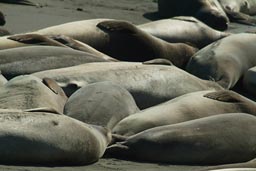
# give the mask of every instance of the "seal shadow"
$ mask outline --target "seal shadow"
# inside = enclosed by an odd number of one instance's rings
[[[162,18],[157,11],[155,12],[148,12],[143,14],[143,17],[149,19],[149,20],[153,21],[157,20],[162,19]]]

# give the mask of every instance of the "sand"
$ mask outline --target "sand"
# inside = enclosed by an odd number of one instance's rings
[[[42,7],[25,6],[23,5],[7,4],[0,3],[0,10],[5,14],[7,23],[4,27],[12,33],[19,33],[37,30],[45,27],[78,20],[101,18],[110,18],[127,20],[135,24],[140,24],[152,21],[158,19],[157,10],[157,4],[152,0],[30,0],[40,4]],[[101,159],[96,163],[88,166],[72,167],[50,167],[32,166],[34,167],[26,166],[10,166],[0,165],[0,170],[11,171],[30,171],[34,170],[39,171],[103,171],[110,171],[114,170],[123,171],[138,171],[136,170],[154,171],[158,170],[165,171],[195,171],[202,167],[164,165],[145,163],[141,163],[121,160],[113,159]],[[232,24],[229,31],[234,32],[241,32],[247,30],[256,30],[255,27],[244,26],[237,24]]]

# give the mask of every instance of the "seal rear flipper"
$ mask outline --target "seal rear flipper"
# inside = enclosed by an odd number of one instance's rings
[[[27,44],[45,45],[54,46],[66,47],[66,46],[60,43],[45,36],[38,34],[22,34],[18,35],[15,35],[7,37],[7,39],[8,39],[22,43]]]
[[[109,21],[103,21],[97,24],[97,27],[103,30],[111,32],[116,32],[128,34],[133,34],[137,33],[137,28],[132,24],[128,22],[124,21],[119,21],[111,20]]]
[[[169,60],[161,58],[157,58],[155,59],[143,62],[142,64],[147,65],[164,65],[173,66],[173,63]]]
[[[243,24],[255,26],[256,24],[256,19],[252,17],[249,15],[239,12],[235,12],[231,10],[226,8],[225,11],[230,19],[231,21]]]
[[[238,103],[242,102],[241,97],[237,94],[231,91],[227,90],[220,90],[222,91],[213,92],[205,94],[204,97],[215,100],[223,102],[236,103]]]
[[[123,143],[118,142],[115,144],[111,145],[108,147],[107,148],[103,156],[105,158],[109,158],[113,157],[122,158],[120,159],[127,157],[127,154],[126,153],[129,149],[129,147],[125,145],[123,145]]]
[[[110,145],[114,144],[118,142],[127,141],[125,140],[129,137],[117,134],[113,134],[112,132],[112,139],[109,145]]]

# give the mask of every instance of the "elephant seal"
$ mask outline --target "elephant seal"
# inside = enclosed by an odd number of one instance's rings
[[[128,116],[139,111],[139,110],[131,94],[125,89],[119,85],[111,82],[97,82],[99,83],[90,84],[87,86],[83,87],[70,96],[64,108],[64,113],[68,116],[79,120],[89,124],[99,125],[107,128],[112,129],[119,121]]]
[[[3,75],[8,79],[12,78],[19,75],[29,74],[40,71],[65,67],[77,65],[85,63],[94,62],[106,62],[108,61],[100,57],[95,56],[91,54],[74,50],[61,47],[41,46],[33,46],[29,47],[21,47],[12,49],[0,50],[0,69]]]
[[[0,11],[0,24],[1,26],[5,25],[6,21],[3,13]]]
[[[215,30],[206,25],[200,21],[193,17],[175,17],[168,19],[164,19],[136,26],[138,27],[144,31],[153,35],[168,42],[173,43],[186,43],[191,44],[195,46],[200,49],[210,44],[211,43],[230,35],[230,33],[223,32]]]
[[[256,59],[254,53],[256,53],[256,45],[252,42],[256,41],[256,34],[240,33],[242,34],[235,34],[222,39],[209,45],[202,49],[191,58],[186,67],[186,70],[190,73],[200,78],[210,80],[214,80],[222,86],[227,89],[232,88],[246,71],[250,68],[256,66]]]
[[[61,114],[63,113],[64,106],[67,100],[67,98],[64,92],[61,87],[59,87],[55,81],[51,79],[47,78],[42,79],[42,80],[34,76],[30,75],[26,75],[22,76],[19,76],[12,79],[3,85],[0,89],[0,109],[18,109],[25,110],[42,111]]]
[[[112,132],[115,134],[128,136],[132,135],[154,127],[166,125],[174,124],[191,120],[219,114],[222,113],[248,113],[256,115],[256,103],[234,92],[225,90],[215,92],[209,91],[202,91],[190,93],[181,96],[166,102],[141,111],[135,114],[129,116],[120,121],[113,129]],[[196,98],[196,101],[192,100]]]
[[[164,17],[183,16],[193,16],[198,19],[215,29],[222,30],[226,30],[228,27],[229,20],[226,14],[222,8],[218,0],[189,0],[191,1],[183,0],[158,0],[158,6],[159,14]]]
[[[255,97],[256,97],[256,93],[255,89],[256,83],[256,67],[252,67],[254,68],[251,68],[244,74],[243,79],[243,89],[247,92],[254,96]]]
[[[232,21],[244,24],[253,25],[255,25],[256,23],[256,19],[250,16],[251,15],[256,15],[256,4],[255,0],[232,0],[234,1],[226,0],[219,0],[220,3],[226,13],[230,19]]]
[[[106,151],[106,156],[121,158],[126,158],[138,161],[156,162],[187,165],[211,165],[232,163],[248,161],[256,157],[256,149],[254,148],[256,144],[256,137],[255,133],[256,125],[256,117],[251,115],[240,113],[234,114],[217,115],[171,125],[157,127],[144,131],[133,136],[128,137],[125,141],[119,142],[108,147]]]
[[[191,92],[213,89],[218,90],[222,88],[217,84],[213,82],[202,80],[172,65],[159,65],[128,62],[107,62],[101,63],[97,63],[83,64],[82,65],[53,70],[43,71],[32,74],[40,78],[48,77],[54,79],[64,90],[68,97],[78,89],[89,84],[104,81],[110,81],[120,85],[126,89],[131,93],[140,109],[143,109],[166,101],[181,95]]]
[[[103,154],[107,146],[111,139],[111,134],[108,130],[104,128],[86,124],[66,116],[62,115],[57,115],[41,112],[34,113],[32,112],[24,112],[4,111],[0,110],[0,164],[25,165],[30,165],[34,164],[45,165],[80,165],[89,164],[97,161]]]
[[[126,61],[133,61],[138,62],[150,60],[156,58],[164,58],[169,60],[175,65],[179,67],[184,67],[188,60],[198,49],[183,43],[178,43],[172,44],[155,37],[141,30],[134,25],[128,22],[124,21],[105,19],[97,19],[95,20],[91,20],[79,21],[51,27],[36,31],[35,33],[45,35],[52,35],[61,34],[70,37],[87,44],[91,46],[99,51],[108,55],[116,59]]]

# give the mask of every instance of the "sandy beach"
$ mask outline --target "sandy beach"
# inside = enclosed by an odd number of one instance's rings
[[[158,19],[157,10],[157,4],[152,0],[30,0],[41,5],[39,7],[0,3],[0,9],[5,15],[7,24],[3,27],[13,33],[21,33],[35,30],[50,26],[73,21],[90,19],[101,18],[109,18],[127,20],[135,24],[140,24],[152,21]],[[164,165],[147,163],[140,163],[115,159],[100,159],[100,161],[92,165],[75,167],[50,167],[32,166],[34,167],[26,166],[10,166],[0,165],[0,170],[11,171],[30,171],[34,170],[39,171],[55,171],[59,170],[64,171],[110,171],[114,170],[121,171],[138,171],[136,170],[154,171],[158,170],[165,171],[195,171],[202,167]],[[255,27],[248,26],[244,26],[237,24],[232,24],[229,31],[237,33],[238,32],[252,30],[256,30]]]

